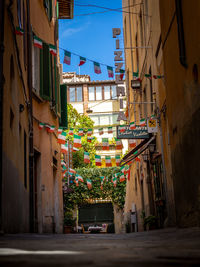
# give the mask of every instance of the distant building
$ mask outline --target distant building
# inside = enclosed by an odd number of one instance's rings
[[[124,149],[116,150],[114,145],[112,144],[111,139],[116,136],[116,126],[121,122],[117,121],[119,110],[120,110],[119,101],[116,94],[116,84],[114,80],[91,81],[89,75],[77,75],[79,74],[68,72],[70,73],[63,73],[63,83],[67,84],[68,99],[68,103],[72,104],[75,109],[81,114],[87,114],[94,122],[94,134],[97,138],[99,143],[96,148],[97,150],[97,154],[101,155],[103,164],[102,167],[105,167],[105,156],[111,156],[113,164],[115,166],[114,156],[120,154],[128,149],[127,142],[124,140],[122,140]],[[102,138],[109,138],[110,142],[109,150],[102,150]],[[108,133],[108,129],[109,125],[113,127],[113,134]],[[104,135],[99,135],[99,128],[103,128]],[[122,86],[126,87],[124,84]]]

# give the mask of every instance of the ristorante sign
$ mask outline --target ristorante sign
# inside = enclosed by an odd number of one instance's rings
[[[127,125],[126,127],[125,125],[125,131],[121,132],[120,131],[119,126],[117,126],[117,139],[144,139],[149,138],[149,135],[148,130],[146,126],[142,127],[140,126],[136,126],[136,129],[132,130],[129,129],[131,128]]]
[[[115,69],[115,74],[116,72],[115,79],[117,86],[117,97],[119,98],[120,104],[120,110],[118,116],[117,121],[123,120],[126,121],[127,119],[123,111],[123,98],[121,98],[125,96],[125,90],[124,86],[119,86],[124,84],[123,80],[123,76],[124,70],[122,70],[123,63],[122,50],[120,50],[120,42],[117,38],[121,33],[121,29],[119,28],[113,28],[112,30],[113,34],[113,38],[116,38],[116,49],[118,50],[114,51],[115,58],[114,56],[114,59],[116,68]]]

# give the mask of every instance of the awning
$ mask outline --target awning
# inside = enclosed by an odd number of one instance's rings
[[[143,151],[147,149],[148,145],[155,139],[155,136],[152,137],[147,139],[146,139],[143,141],[137,146],[133,149],[126,155],[124,156],[120,162],[121,167],[122,166],[128,163],[133,160],[140,155]]]

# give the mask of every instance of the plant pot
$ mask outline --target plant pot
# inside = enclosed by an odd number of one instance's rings
[[[64,226],[64,234],[67,234],[72,233],[72,226]]]

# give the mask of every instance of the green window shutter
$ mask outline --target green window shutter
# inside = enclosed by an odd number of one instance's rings
[[[68,128],[68,124],[67,111],[67,88],[66,84],[62,84],[61,86],[60,84],[60,88],[61,104],[61,113],[60,126],[64,128]]]
[[[54,59],[54,76],[55,92],[55,101],[56,113],[60,113],[60,95],[59,95],[60,93],[59,90],[60,92],[59,88],[60,84],[59,77],[60,79],[59,74],[59,70],[56,63],[57,63],[57,60],[55,56]]]
[[[53,20],[52,19],[52,0],[49,0],[49,21]]]
[[[41,77],[40,78],[40,86],[41,84],[40,91],[40,96],[45,100],[51,101],[51,83],[50,66],[51,68],[50,59],[49,46],[45,43],[43,43],[43,47],[42,51],[40,55],[40,64],[41,68],[40,73]]]

